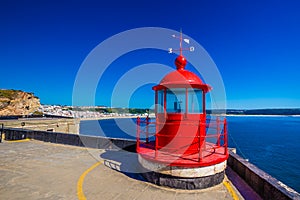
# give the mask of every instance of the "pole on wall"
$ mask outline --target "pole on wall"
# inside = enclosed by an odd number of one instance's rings
[[[4,130],[4,124],[2,122],[1,126],[0,139],[0,144],[2,141],[2,137]]]

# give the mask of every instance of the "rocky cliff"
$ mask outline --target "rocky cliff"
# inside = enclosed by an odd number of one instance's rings
[[[24,115],[29,115],[34,113],[38,111],[38,109],[40,106],[40,101],[38,97],[34,96],[34,94],[32,93],[25,92],[18,90],[8,90],[0,89],[0,116]]]

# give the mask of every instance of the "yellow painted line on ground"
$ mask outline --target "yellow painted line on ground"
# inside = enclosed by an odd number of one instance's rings
[[[14,143],[23,142],[27,142],[31,140],[27,138],[28,139],[14,140],[6,141],[9,143]]]
[[[239,198],[235,191],[234,190],[229,182],[230,181],[225,180],[223,183],[231,195],[234,200],[239,200]]]
[[[98,162],[96,163],[89,168],[84,172],[82,174],[79,179],[77,183],[77,195],[79,200],[86,200],[86,198],[83,191],[83,183],[85,178],[87,174],[102,163],[103,162]]]

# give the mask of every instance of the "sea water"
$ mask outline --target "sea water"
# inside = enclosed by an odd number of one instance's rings
[[[229,139],[228,137],[229,146],[237,148],[237,153],[243,157],[250,160],[248,161],[250,162],[297,191],[300,192],[300,117],[281,116],[273,117],[248,117],[227,117],[228,121],[228,127]]]
[[[282,116],[227,116],[228,126],[228,139],[229,147],[236,148],[238,154],[250,162],[297,191],[300,192],[300,117]],[[80,126],[80,134],[106,137],[117,138],[135,139],[136,132],[135,119],[106,119],[108,120],[90,121],[81,121]]]

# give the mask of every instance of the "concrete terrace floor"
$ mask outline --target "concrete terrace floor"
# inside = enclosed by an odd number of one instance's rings
[[[223,183],[208,189],[188,191],[160,187],[144,181],[138,174],[120,172],[134,169],[137,165],[136,155],[131,153],[86,148],[42,142],[33,140],[28,140],[20,142],[6,142],[0,143],[0,199],[10,200],[19,199],[51,199],[55,200],[62,199],[145,199],[178,199],[182,200],[187,199],[235,199],[243,199],[237,190],[231,185],[229,189]]]

